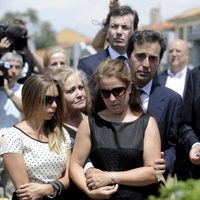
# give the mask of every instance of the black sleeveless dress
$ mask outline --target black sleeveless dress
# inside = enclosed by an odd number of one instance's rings
[[[138,119],[131,122],[122,123],[110,122],[103,119],[97,114],[89,114],[89,122],[91,133],[92,147],[91,151],[90,158],[94,166],[95,167],[104,171],[124,171],[144,166],[143,165],[143,143],[145,130],[147,126],[150,116],[150,114],[145,114],[141,115]],[[149,189],[145,189],[148,187],[137,187],[131,186],[119,185],[119,190],[110,198],[113,200],[144,200],[148,195]]]

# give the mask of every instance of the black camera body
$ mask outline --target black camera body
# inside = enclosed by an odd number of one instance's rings
[[[10,51],[14,50],[19,51],[23,50],[26,46],[27,48],[28,33],[27,29],[24,27],[19,26],[15,25],[2,25],[1,23],[0,28],[0,39],[7,37],[10,42],[11,42]]]
[[[7,78],[8,74],[8,70],[10,67],[10,63],[8,62],[4,62],[0,60],[0,73],[1,71],[0,78],[0,87],[3,87],[4,85],[4,78]]]

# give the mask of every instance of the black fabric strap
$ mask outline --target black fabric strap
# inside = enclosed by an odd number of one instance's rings
[[[56,192],[56,195],[60,195],[64,190],[64,186],[60,181],[56,180],[53,181],[49,183],[52,184],[52,185]]]

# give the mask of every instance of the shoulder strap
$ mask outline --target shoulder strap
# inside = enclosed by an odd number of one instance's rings
[[[142,116],[143,121],[142,119],[143,122],[143,126],[144,130],[145,130],[148,124],[151,114],[147,112],[148,113],[144,113]]]

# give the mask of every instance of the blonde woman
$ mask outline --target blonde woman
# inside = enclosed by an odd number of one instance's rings
[[[36,199],[46,199],[50,198],[59,199],[64,199],[64,190],[68,188],[69,184],[69,179],[68,174],[70,155],[70,139],[68,133],[62,128],[65,108],[61,86],[54,80],[50,77],[45,75],[31,75],[24,84],[22,91],[22,102],[24,114],[24,120],[10,128],[4,129],[1,130],[0,134],[3,135],[2,144],[0,150],[6,168],[15,186],[16,190],[13,196],[13,199],[27,200]]]
[[[60,68],[69,66],[70,62],[70,60],[66,50],[63,48],[59,46],[54,46],[49,48],[48,48],[44,58],[43,65],[44,63],[44,71],[46,74],[50,74],[54,72],[55,71]]]
[[[55,71],[52,75],[58,82],[60,82],[64,91],[64,99],[66,104],[67,112],[65,113],[64,122],[64,127],[68,132],[70,134],[70,138],[73,146],[77,131],[79,126],[82,121],[86,116],[88,113],[90,109],[91,100],[86,75],[80,70],[74,69],[70,67],[66,67],[68,68],[61,68]],[[68,199],[70,197],[73,199],[85,199],[85,194],[80,191],[73,183],[71,183],[67,195]]]

